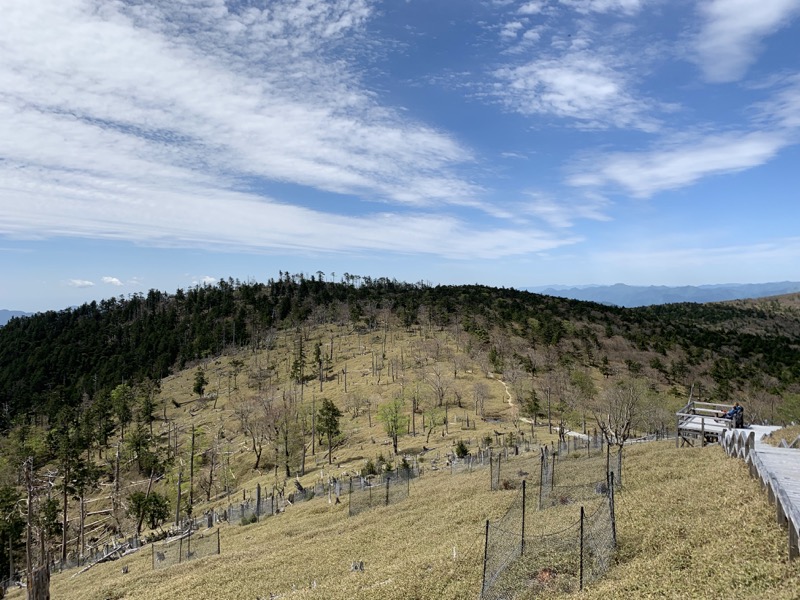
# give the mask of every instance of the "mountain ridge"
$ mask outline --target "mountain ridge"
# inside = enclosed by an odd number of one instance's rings
[[[34,313],[28,313],[23,311],[15,310],[4,309],[0,309],[0,326],[4,325],[13,318],[25,316],[29,316]]]
[[[577,300],[590,301],[629,308],[645,306],[686,302],[702,303],[761,298],[800,292],[800,282],[784,281],[754,284],[711,284],[695,286],[633,286],[620,283],[609,285],[551,286],[529,287],[524,289],[535,293]]]

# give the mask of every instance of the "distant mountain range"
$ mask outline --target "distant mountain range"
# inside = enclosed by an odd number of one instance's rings
[[[577,286],[573,287],[561,286],[531,287],[526,289],[532,292],[571,299],[592,301],[616,306],[631,307],[684,302],[706,303],[730,300],[758,298],[800,292],[800,282],[787,282],[762,283],[760,284],[724,284],[693,286],[631,286],[626,284]]]
[[[12,310],[0,309],[0,326],[5,325],[11,318],[21,316],[26,316],[32,314],[21,311]]]

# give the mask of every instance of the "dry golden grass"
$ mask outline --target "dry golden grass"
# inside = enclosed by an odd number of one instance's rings
[[[346,598],[449,599],[476,598],[480,589],[484,520],[500,518],[515,497],[517,491],[489,492],[487,470],[467,474],[431,473],[412,483],[411,497],[399,503],[348,518],[346,505],[332,506],[320,498],[290,508],[286,513],[249,526],[222,525],[220,554],[153,572],[150,547],[116,562],[97,566],[75,577],[73,572],[55,575],[51,586],[53,599],[98,600],[253,599],[276,594],[286,598]],[[741,462],[726,457],[719,447],[675,449],[670,442],[636,445],[627,450],[623,491],[616,496],[619,546],[616,564],[606,577],[575,596],[585,599],[646,598],[767,598],[778,600],[796,598],[800,587],[800,561],[788,563],[786,534],[776,525],[773,508]],[[352,561],[365,561],[365,572],[351,572]],[[573,511],[563,510],[566,525],[574,519]],[[10,598],[23,598],[18,590]],[[525,589],[516,598],[526,598]]]
[[[783,439],[789,444],[795,441],[800,435],[800,425],[794,425],[796,426],[785,427],[765,437],[763,441],[768,444],[774,446],[780,446]]]
[[[617,512],[620,544],[617,567],[603,580],[584,592],[581,599],[674,598],[798,599],[800,587],[800,561],[788,562],[787,534],[776,524],[774,511],[757,481],[750,478],[743,462],[726,457],[718,446],[693,449],[676,449],[667,442],[655,446],[631,448],[626,465],[625,491],[618,496]]]

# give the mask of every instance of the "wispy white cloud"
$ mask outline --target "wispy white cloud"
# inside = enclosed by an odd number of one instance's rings
[[[727,82],[739,80],[756,60],[762,39],[790,23],[800,12],[800,0],[705,0],[699,3],[699,10],[703,23],[693,42],[695,57],[707,80],[713,82]]]
[[[603,13],[618,12],[628,14],[635,14],[641,9],[646,0],[560,0],[560,3],[571,7],[580,13],[586,14],[591,13]]]
[[[784,134],[769,132],[735,132],[715,134],[663,143],[653,149],[642,152],[620,152],[591,157],[584,162],[568,180],[572,185],[592,188],[610,185],[620,187],[636,197],[648,197],[662,191],[687,186],[705,177],[735,172],[758,166],[767,162],[788,143]]]
[[[609,206],[609,202],[601,196],[589,194],[582,198],[566,200],[557,199],[543,193],[535,192],[528,192],[529,200],[520,208],[520,212],[525,215],[531,216],[546,223],[551,227],[558,229],[572,228],[578,220],[610,221],[610,217],[603,211]]]
[[[70,279],[66,281],[66,285],[70,287],[81,288],[89,288],[95,285],[92,281],[88,280],[78,279]]]
[[[541,13],[546,3],[545,0],[532,0],[526,2],[520,6],[517,10],[518,14],[523,15],[535,15]]]
[[[596,128],[615,127],[655,131],[658,127],[657,121],[646,114],[652,108],[646,99],[638,98],[630,91],[631,86],[626,75],[611,65],[612,60],[596,51],[569,51],[562,56],[537,58],[522,65],[502,68],[494,72],[498,82],[494,89],[495,94],[511,109],[525,115],[550,115],[574,120],[584,127]]]
[[[419,212],[375,212],[359,216],[346,216],[291,205],[260,196],[207,186],[198,186],[187,183],[160,187],[146,182],[130,182],[123,189],[106,179],[78,173],[63,173],[57,181],[39,177],[34,169],[24,175],[0,165],[0,194],[19,198],[20,204],[0,203],[0,233],[23,237],[33,221],[41,235],[81,237],[91,236],[114,240],[133,240],[164,247],[196,247],[258,252],[287,251],[302,253],[331,252],[355,252],[367,250],[492,258],[571,243],[571,239],[545,232],[523,231],[517,234],[504,228],[469,224],[446,214]],[[59,197],[59,202],[40,212],[41,197]]]
[[[303,198],[303,189],[349,195],[348,202],[419,207],[464,206],[480,208],[480,188],[458,171],[473,160],[472,152],[453,137],[381,105],[359,81],[358,71],[342,59],[349,44],[355,44],[372,12],[371,0],[277,0],[264,9],[232,6],[218,0],[196,4],[120,2],[98,4],[90,0],[10,0],[4,4],[4,25],[0,30],[0,146],[1,232],[18,237],[83,236],[180,245],[252,246],[256,249],[301,247],[344,251],[373,243],[361,229],[373,225],[370,218],[331,217],[327,211],[311,211],[250,191],[271,183],[299,185],[295,197]],[[318,243],[304,241],[301,236],[329,228],[350,233]]]
[[[201,277],[193,277],[191,284],[192,286],[203,285],[214,285],[217,283],[218,279],[214,277],[206,275]]]
[[[505,38],[516,39],[520,33],[525,29],[525,25],[519,21],[511,21],[504,24],[500,32],[501,37]]]
[[[104,284],[112,285],[117,287],[121,287],[124,285],[122,281],[115,277],[105,276],[101,279]]]
[[[776,127],[790,132],[800,130],[800,73],[795,73],[779,79],[771,86],[776,90],[772,97],[758,104],[756,108],[759,113],[759,122],[768,127]]]

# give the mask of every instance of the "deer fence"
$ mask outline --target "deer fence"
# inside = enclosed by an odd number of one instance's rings
[[[66,560],[52,560],[49,564],[50,572],[53,573],[78,567],[82,567],[109,560],[113,560],[121,556],[126,553],[140,548],[142,544],[139,536],[133,536],[112,544],[106,544],[101,547],[92,548],[90,551],[83,555],[71,554],[67,556]]]
[[[584,584],[601,576],[609,568],[616,543],[614,511],[614,476],[612,472],[606,482],[602,476],[591,485],[567,485],[560,488],[581,491],[564,504],[560,501],[541,502],[542,486],[528,486],[525,479],[506,513],[497,522],[486,521],[483,576],[481,598],[491,600],[512,600],[524,590],[526,598],[554,592],[562,593],[580,590]],[[582,465],[587,473],[596,472],[593,464]]]
[[[191,560],[220,553],[220,535],[219,528],[198,532],[190,530],[178,538],[159,543],[151,544],[152,554],[152,566],[154,570],[163,568]]]
[[[352,516],[375,507],[384,506],[398,502],[408,497],[410,493],[410,480],[419,474],[410,469],[401,469],[391,474],[385,474],[380,478],[373,479],[363,478],[353,478],[349,479],[348,500],[348,516]]]

